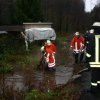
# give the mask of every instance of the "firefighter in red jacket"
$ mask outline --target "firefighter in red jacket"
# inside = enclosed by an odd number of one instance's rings
[[[56,46],[49,40],[47,40],[47,41],[44,47],[45,47],[46,55],[46,60],[48,64],[48,68],[52,70],[55,70],[54,66],[55,68],[55,58],[56,50]]]
[[[56,46],[49,40],[48,39],[45,45],[45,49],[48,48],[50,48],[53,52],[55,55],[56,51]]]
[[[54,66],[55,68],[55,60],[56,46],[49,40],[48,39],[43,47],[41,47],[41,51],[42,51],[45,57],[45,61],[46,61],[45,65],[45,69],[48,70],[48,69],[51,70],[55,70]]]
[[[79,62],[82,62],[84,55],[85,46],[84,45],[84,38],[81,36],[80,36],[79,32],[76,32],[74,38],[73,38],[71,43],[70,46],[71,50],[73,48],[74,55],[75,59],[75,63],[78,63],[78,58],[79,59],[81,60]],[[79,57],[80,54],[80,58]]]
[[[45,52],[46,50],[46,61],[48,64],[49,71],[50,70],[54,70],[55,64],[55,57],[53,52],[52,49],[48,48],[46,48]]]

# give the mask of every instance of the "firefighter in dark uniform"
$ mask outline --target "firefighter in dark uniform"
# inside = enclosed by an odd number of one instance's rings
[[[85,50],[86,48],[89,43],[89,38],[88,34],[89,36],[89,31],[86,31],[86,34],[85,32],[83,36],[85,41],[84,43],[85,45]],[[88,62],[88,57],[85,57],[85,62],[88,63],[89,61]]]
[[[100,92],[100,23],[98,22],[97,22],[93,24],[92,28],[89,33],[88,38],[89,38],[88,43],[86,47],[86,56],[89,60],[89,64],[91,71],[91,92],[94,92],[92,93],[96,92]]]
[[[83,36],[85,40],[85,47],[88,43],[88,37],[89,31],[86,31]]]

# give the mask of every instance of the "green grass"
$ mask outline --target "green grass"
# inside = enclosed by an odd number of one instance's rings
[[[43,92],[42,90],[42,92],[38,90],[33,89],[33,90],[26,94],[25,99],[26,100],[74,100],[72,99],[74,96],[74,99],[77,100],[79,99],[75,99],[75,98],[79,98],[79,93],[78,86],[74,85],[67,85],[55,91],[51,90],[48,92]]]
[[[27,93],[27,94],[25,98],[25,100],[58,100],[57,97],[58,99],[58,95],[56,95],[56,93],[52,91],[46,92],[41,92],[37,90],[33,89],[31,92]]]
[[[6,66],[0,67],[0,75],[2,73],[6,73],[4,74],[9,73],[13,71],[13,67],[11,65],[7,64]]]
[[[18,65],[16,66],[26,65],[35,67],[38,63],[39,61],[39,57],[37,55],[38,52],[40,52],[40,46],[32,43],[29,43],[29,50],[27,51],[26,52],[24,40],[21,38],[20,39],[20,35],[16,35],[14,36],[10,35],[7,35],[0,37],[0,52],[1,50],[0,55],[0,67],[3,66],[5,71],[6,73],[6,71],[11,72],[7,70],[11,70],[14,69],[15,66]],[[2,68],[1,67],[0,72],[4,72]]]
[[[68,37],[62,37],[60,39],[62,42],[66,42],[67,38]]]

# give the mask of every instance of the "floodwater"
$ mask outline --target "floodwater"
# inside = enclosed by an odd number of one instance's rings
[[[56,70],[55,72],[51,72],[39,70],[35,70],[33,71],[33,75],[31,75],[31,78],[29,74],[28,79],[27,78],[23,76],[18,74],[19,73],[15,74],[14,74],[10,76],[6,77],[4,81],[6,82],[3,82],[7,84],[4,84],[8,87],[13,87],[14,92],[15,91],[20,91],[18,92],[24,91],[24,92],[29,90],[32,89],[38,89],[44,91],[48,91],[48,88],[55,89],[57,87],[62,86],[60,85],[65,85],[69,80],[71,77],[73,72],[73,68],[71,67],[62,66],[58,66],[57,68],[56,66]]]
[[[19,97],[23,97],[20,100],[24,100],[23,99],[27,93],[33,89],[36,89],[40,91],[45,92],[49,91],[50,89],[52,90],[56,90],[57,87],[65,85],[71,78],[73,74],[73,70],[74,66],[73,68],[72,64],[73,61],[72,60],[72,56],[67,55],[71,53],[66,52],[64,53],[64,56],[63,54],[63,50],[62,52],[57,53],[62,55],[58,56],[57,57],[59,63],[58,64],[60,65],[57,65],[56,70],[55,72],[39,70],[35,70],[31,69],[30,68],[26,66],[25,70],[22,70],[22,73],[19,69],[18,72],[16,72],[10,75],[4,75],[3,79],[2,77],[2,82],[0,79],[0,85],[1,83],[0,89],[0,100],[1,100],[2,97],[1,96],[6,96],[6,100],[19,100],[19,98]],[[64,63],[64,65],[61,65],[62,61],[70,62],[68,61],[70,60],[72,61],[71,63]],[[65,47],[65,51],[68,51]],[[64,57],[65,55],[65,53],[66,53],[66,57]],[[61,56],[62,58],[64,60],[61,60]]]
[[[18,91],[20,91],[24,89],[25,87],[23,81],[23,76],[15,74],[12,76],[10,76],[6,77],[5,82],[6,83],[5,86],[6,84],[9,88],[10,86],[13,87],[13,90]]]

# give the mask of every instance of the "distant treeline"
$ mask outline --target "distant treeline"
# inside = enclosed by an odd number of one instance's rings
[[[57,32],[62,33],[78,31],[82,31],[86,30],[91,26],[93,22],[98,21],[100,21],[100,5],[96,6],[92,11],[91,13],[86,13],[84,9],[85,5],[83,0],[6,0],[6,2],[9,1],[12,3],[8,6],[6,7],[10,8],[8,10],[9,13],[5,13],[8,11],[6,11],[2,13],[4,14],[0,13],[0,25],[9,24],[7,25],[14,24],[22,24],[24,22],[40,22],[38,21],[45,22],[51,22],[53,23],[53,27]],[[5,10],[4,9],[0,9],[1,12]],[[3,0],[0,1],[4,2]],[[8,14],[8,19],[7,17]]]
[[[100,21],[100,6],[99,4],[95,7],[91,13],[86,13],[84,9],[85,8],[85,4],[83,0],[42,0],[43,2],[43,7],[44,15],[46,20],[49,21],[53,22],[54,27],[57,31],[62,33],[67,32],[80,31],[84,31],[90,28],[93,23],[93,22],[98,21]]]

